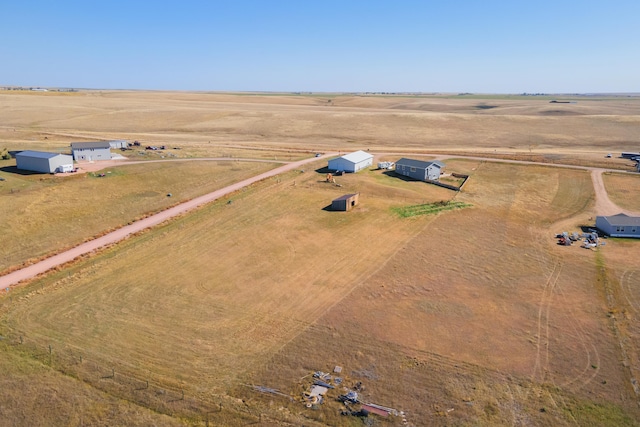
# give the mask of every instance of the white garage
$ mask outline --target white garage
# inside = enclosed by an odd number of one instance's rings
[[[360,150],[360,151],[353,152],[337,158],[328,161],[328,169],[333,171],[356,172],[365,168],[372,166],[373,160],[373,155]]]
[[[71,155],[56,153],[26,150],[16,154],[16,165],[18,169],[44,173],[69,172],[73,171],[73,159]]]

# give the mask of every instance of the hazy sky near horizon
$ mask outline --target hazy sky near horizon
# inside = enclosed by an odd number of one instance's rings
[[[226,91],[420,92],[539,93],[640,92],[640,1],[636,0],[404,0],[192,0],[138,1],[134,0],[70,1],[0,0],[0,39],[2,43],[0,61],[0,85],[89,88]]]

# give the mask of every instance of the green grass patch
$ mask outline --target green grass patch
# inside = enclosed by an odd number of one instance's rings
[[[581,402],[573,406],[571,405],[564,408],[565,412],[580,425],[587,426],[636,426],[637,422],[627,413],[621,408],[612,404],[607,403],[601,404],[590,402]]]
[[[470,204],[454,201],[441,201],[439,202],[401,207],[395,207],[391,209],[402,218],[405,218],[423,215],[432,215],[444,211],[460,209],[473,206]]]

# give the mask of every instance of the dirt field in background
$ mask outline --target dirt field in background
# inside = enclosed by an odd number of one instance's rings
[[[86,92],[76,96],[58,97],[54,95],[30,96],[8,92],[0,93],[0,139],[8,144],[32,148],[63,147],[74,141],[96,138],[139,140],[146,145],[174,144],[191,147],[200,156],[215,157],[206,153],[208,144],[267,146],[275,148],[348,151],[361,148],[425,151],[520,152],[565,152],[577,156],[593,156],[603,160],[605,153],[636,150],[639,124],[640,100],[624,98],[605,100],[584,98],[573,104],[550,104],[548,99],[493,99],[425,97],[301,96],[259,96],[224,94],[123,92]]]
[[[206,416],[215,425],[361,425],[359,418],[341,416],[334,393],[320,409],[307,409],[299,400],[312,372],[342,366],[346,385],[363,383],[362,398],[405,411],[408,425],[637,425],[640,418],[632,379],[639,377],[637,268],[637,242],[611,238],[597,251],[557,246],[553,234],[593,224],[595,197],[589,171],[466,160],[448,160],[447,170],[472,174],[461,194],[421,183],[398,180],[377,170],[337,178],[340,188],[322,182],[325,173],[306,170],[267,180],[238,194],[231,204],[215,203],[65,268],[0,298],[0,330],[15,373],[16,356],[65,373],[115,397],[204,425]],[[66,98],[0,95],[0,137],[9,144],[61,148],[71,140],[95,136],[181,143],[183,157],[233,149],[243,153],[277,153],[382,147],[384,152],[505,152],[551,156],[584,156],[584,161],[607,161],[602,152],[633,150],[640,126],[637,101],[623,99],[554,105],[547,100],[264,96],[97,92]],[[389,208],[454,198],[473,207],[434,216],[400,219]],[[633,210],[635,205],[622,199],[636,187],[634,178],[603,177],[612,199]],[[323,210],[334,197],[360,191],[362,204],[347,215]],[[275,388],[295,399],[253,391],[252,384]],[[14,398],[10,407],[44,416],[34,403],[21,406]],[[402,425],[401,417],[375,418],[375,425]],[[116,407],[116,419],[125,424],[137,417]],[[84,406],[81,411],[96,416],[97,408]],[[10,383],[19,384],[19,374],[11,373]],[[33,396],[39,390],[20,389]]]

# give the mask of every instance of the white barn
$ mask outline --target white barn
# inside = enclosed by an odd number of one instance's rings
[[[37,151],[26,150],[16,154],[16,165],[18,169],[44,173],[70,172],[74,169],[72,156],[67,154],[54,153]]]
[[[353,152],[337,158],[328,161],[328,169],[333,171],[356,172],[365,168],[372,166],[373,160],[373,155],[360,150],[360,151]]]

